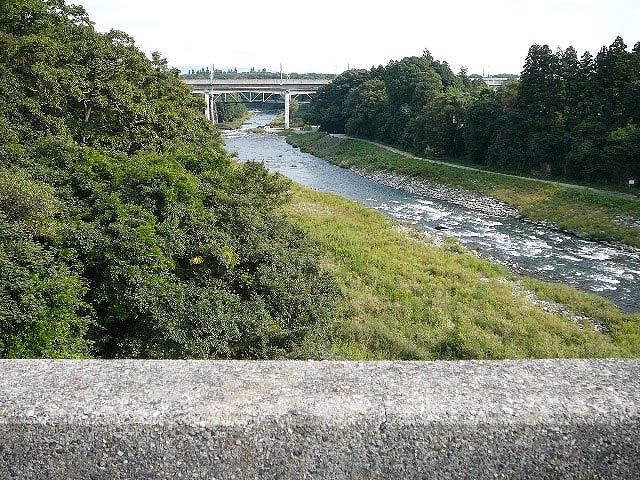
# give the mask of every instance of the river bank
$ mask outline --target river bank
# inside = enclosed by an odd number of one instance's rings
[[[291,203],[285,207],[286,214],[303,228],[325,253],[324,264],[339,281],[343,298],[330,348],[332,356],[350,359],[417,359],[516,358],[640,356],[640,314],[624,314],[605,299],[569,288],[511,274],[506,268],[481,258],[452,239],[428,233],[393,221],[379,213],[338,196],[295,186]]]
[[[433,192],[413,193],[366,178],[349,169],[342,168],[289,145],[281,135],[257,135],[252,132],[255,127],[268,124],[274,116],[260,113],[238,130],[225,132],[228,150],[237,154],[240,161],[256,160],[264,163],[270,170],[279,172],[305,186],[322,191],[338,194],[382,213],[400,222],[430,233],[438,233],[454,238],[467,249],[478,252],[482,257],[506,266],[511,272],[549,282],[565,284],[586,292],[592,292],[605,297],[627,312],[638,312],[640,304],[640,253],[614,245],[582,239],[541,222],[513,216],[513,212],[496,211],[501,205],[492,199],[479,198],[462,187],[452,187],[433,181],[433,187],[443,191],[448,195],[428,195]],[[323,142],[341,142],[340,138],[322,137]],[[412,176],[412,181],[422,182],[423,178]],[[313,138],[314,134],[304,134],[304,138]],[[373,171],[372,175],[384,174]]]
[[[588,236],[578,231],[560,228],[550,222],[539,220],[534,220],[522,216],[517,208],[495,198],[481,195],[465,189],[427,181],[422,178],[390,171],[370,171],[356,167],[349,168],[363,177],[384,185],[428,198],[433,198],[444,201],[475,211],[500,218],[517,218],[529,223],[533,226],[543,226],[549,229],[555,229],[561,232],[570,234],[580,238],[588,238]],[[630,252],[640,253],[640,248],[617,241],[594,239],[600,243]],[[638,228],[635,221],[626,220],[629,227]],[[446,224],[441,224],[437,228],[446,232],[448,228]]]
[[[217,126],[222,130],[232,130],[240,128],[244,124],[248,121],[259,112],[256,110],[248,110],[241,115],[241,116],[237,117],[232,120],[218,123]]]
[[[466,201],[465,197],[475,194],[495,199],[496,205],[507,205],[517,208],[517,214],[558,228],[587,239],[620,243],[640,249],[640,201],[612,194],[568,188],[560,185],[542,183],[485,172],[460,169],[444,165],[430,163],[394,152],[361,140],[331,137],[323,133],[289,135],[286,140],[291,144],[340,166],[357,169],[360,174],[385,177],[378,172],[385,172],[389,182],[409,184],[404,178],[400,180],[389,177],[390,172],[418,179],[426,185],[440,185],[436,190],[453,189],[447,196],[455,201],[463,201],[469,209],[481,203],[476,200]],[[463,196],[458,189],[463,189]]]
[[[355,359],[416,359],[640,356],[640,313],[626,313],[601,296],[584,293],[570,287],[522,276],[531,274],[548,281],[568,283],[606,296],[635,312],[640,261],[635,256],[521,221],[511,207],[475,196],[461,195],[457,187],[441,190],[442,201],[415,194],[371,180],[294,148],[278,135],[256,135],[252,130],[271,121],[270,115],[259,114],[237,131],[225,133],[228,150],[236,154],[240,162],[255,160],[309,188],[294,186],[292,202],[282,208],[287,217],[297,223],[324,252],[324,265],[338,279],[343,296],[333,337],[328,347],[329,357]],[[450,202],[458,197],[474,204],[475,210]]]

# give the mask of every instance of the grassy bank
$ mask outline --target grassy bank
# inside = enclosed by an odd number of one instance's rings
[[[615,306],[600,297],[578,292],[570,288],[512,276],[502,267],[467,253],[454,240],[439,247],[420,241],[400,231],[397,224],[377,212],[340,197],[296,187],[286,212],[320,245],[325,255],[325,264],[337,278],[344,296],[331,346],[331,355],[351,359],[428,359],[640,356],[640,314],[630,315],[621,313]],[[589,322],[581,325],[555,314],[548,313],[524,298],[526,290],[535,292],[539,298],[563,302],[571,312],[584,314],[609,326],[611,335],[594,332]]]
[[[284,120],[284,113],[280,113],[270,122],[269,126],[272,128],[283,128],[285,123]],[[290,128],[300,128],[305,126],[305,121],[300,118],[293,118],[290,122]]]
[[[494,197],[518,207],[522,215],[535,220],[549,222],[563,229],[575,232],[586,238],[620,242],[640,248],[640,202],[630,198],[549,184],[499,175],[489,172],[469,171],[431,163],[401,155],[360,140],[329,137],[321,133],[288,135],[288,142],[340,166],[362,168],[370,171],[389,170],[421,177],[431,181],[451,185]]]
[[[237,129],[252,117],[256,112],[249,110],[241,116],[237,117],[232,120],[224,122],[217,123],[218,128],[225,130],[233,129]]]

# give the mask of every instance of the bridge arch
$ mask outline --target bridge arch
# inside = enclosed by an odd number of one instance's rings
[[[328,79],[217,79],[184,79],[183,81],[191,87],[194,94],[201,94],[205,96],[207,106],[205,112],[209,120],[215,123],[217,122],[217,114],[215,108],[215,101],[232,102],[271,102],[284,103],[284,111],[285,129],[290,127],[290,102],[294,99],[303,99],[307,101],[323,86],[332,81]]]

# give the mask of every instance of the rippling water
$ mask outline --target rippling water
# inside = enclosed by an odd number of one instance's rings
[[[456,238],[467,247],[474,248],[508,266],[512,271],[548,281],[568,284],[582,290],[596,293],[608,298],[625,311],[636,312],[640,310],[640,254],[578,238],[541,225],[513,218],[499,218],[460,207],[446,202],[408,193],[364,178],[349,170],[343,169],[289,145],[280,136],[251,134],[248,130],[267,123],[275,116],[259,113],[239,129],[225,132],[228,151],[237,153],[240,161],[262,161],[268,169],[280,172],[298,183],[319,190],[338,194],[382,212],[391,217],[429,231],[446,230],[446,235]]]

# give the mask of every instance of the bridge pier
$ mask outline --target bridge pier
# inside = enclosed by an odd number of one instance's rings
[[[205,103],[205,115],[208,121],[211,121],[211,114],[210,105],[211,95],[208,93],[204,93]]]
[[[284,101],[285,105],[284,110],[284,128],[289,130],[290,126],[290,106],[291,94],[289,90],[284,91]]]
[[[204,92],[206,107],[205,111],[205,115],[208,120],[214,124],[218,123],[217,108],[213,95],[208,92]]]

